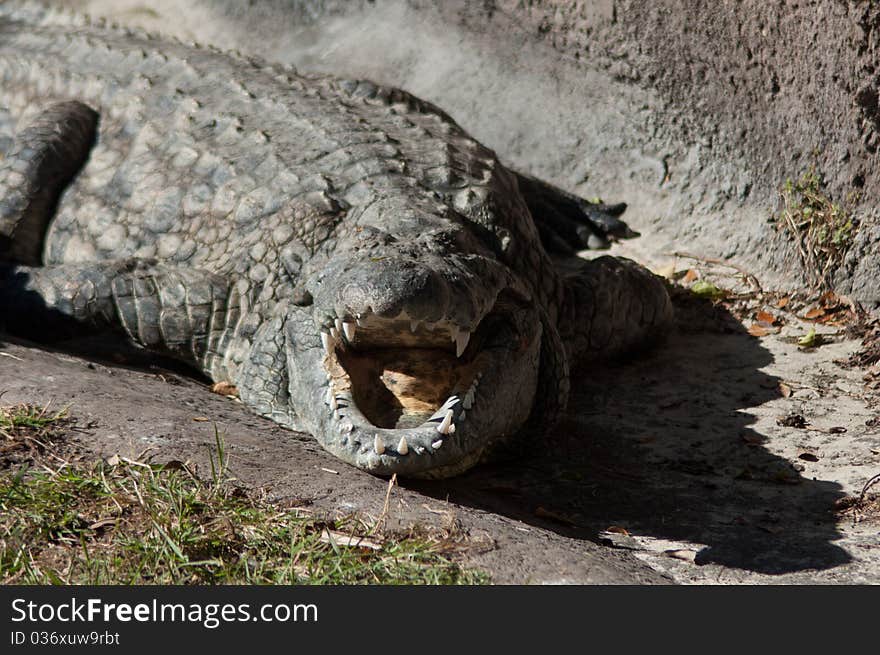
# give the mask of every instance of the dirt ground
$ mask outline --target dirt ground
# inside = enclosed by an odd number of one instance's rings
[[[857,342],[840,337],[836,328],[819,325],[828,342],[808,353],[790,341],[806,332],[804,324],[777,311],[791,321],[780,333],[761,338],[750,336],[726,310],[679,299],[679,325],[661,347],[631,362],[593,365],[576,372],[569,414],[528,459],[484,466],[454,480],[430,482],[402,481],[391,492],[390,526],[446,528],[455,520],[467,538],[465,561],[488,571],[499,583],[880,583],[880,525],[875,494],[860,512],[847,506],[880,467],[876,414],[877,391],[864,383],[864,371],[834,364],[856,350]],[[106,457],[116,454],[139,460],[196,462],[205,472],[216,425],[227,446],[232,474],[246,485],[264,490],[271,498],[331,511],[381,514],[388,482],[352,469],[325,453],[309,435],[292,433],[253,415],[232,399],[211,393],[207,385],[184,374],[146,365],[124,366],[7,340],[0,349],[0,378],[4,403],[30,402],[69,407],[77,426],[69,436],[78,451]]]
[[[754,275],[764,291],[802,287],[797,265],[766,218],[777,209],[780,178],[799,174],[808,157],[795,156],[787,167],[773,159],[787,144],[771,137],[767,124],[786,132],[772,108],[751,114],[716,107],[729,84],[723,76],[708,90],[671,72],[656,83],[645,83],[662,38],[639,39],[637,27],[671,20],[671,51],[685,58],[682,23],[699,32],[707,17],[684,21],[682,8],[621,20],[630,2],[532,3],[529,12],[517,14],[504,3],[380,2],[375,3],[271,2],[244,15],[234,4],[107,2],[75,2],[122,21],[294,63],[304,70],[346,71],[404,87],[443,106],[506,161],[576,192],[630,203],[627,219],[643,236],[614,249],[670,276],[673,270],[749,296],[714,308],[677,293],[678,324],[663,345],[629,362],[591,364],[576,372],[567,418],[523,461],[485,466],[453,481],[403,482],[391,492],[391,520],[440,527],[456,519],[471,541],[466,558],[502,583],[880,583],[880,528],[875,495],[858,508],[852,500],[880,469],[880,428],[876,417],[878,393],[869,370],[838,365],[860,348],[844,326],[804,319],[816,302],[777,307],[784,293],[759,295],[741,271]],[[99,455],[149,456],[206,463],[216,424],[230,449],[232,470],[240,480],[279,499],[295,500],[333,511],[381,513],[388,483],[349,468],[323,452],[309,436],[282,430],[180,373],[112,364],[6,340],[0,350],[0,387],[4,402],[71,404],[78,446]],[[870,305],[876,288],[869,274],[871,236],[865,236],[861,256],[839,288]],[[754,43],[753,86],[774,66]],[[812,327],[826,339],[818,348],[797,346]],[[851,104],[820,135],[826,144],[836,122],[848,129]],[[846,174],[835,168],[830,193],[846,194]],[[755,330],[757,311],[773,314],[774,324]],[[795,71],[778,86],[789,92],[804,73]],[[728,257],[739,270],[708,262],[716,257]],[[731,132],[738,119],[747,133]],[[700,259],[673,256],[682,250]],[[851,162],[861,156],[852,145]]]

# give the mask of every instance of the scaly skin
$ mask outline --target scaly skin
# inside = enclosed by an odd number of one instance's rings
[[[216,380],[232,382],[250,408],[284,425],[312,433],[325,448],[349,463],[376,474],[454,475],[486,457],[510,436],[548,428],[567,401],[569,364],[581,356],[614,354],[634,347],[660,333],[672,314],[663,283],[632,262],[607,256],[590,261],[571,259],[573,251],[632,233],[615,217],[624,207],[595,206],[508,169],[441,110],[402,91],[360,81],[297,74],[293,69],[102,26],[26,3],[0,6],[0,202],[0,314],[9,330],[50,338],[67,329],[116,329],[141,346],[177,356]]]

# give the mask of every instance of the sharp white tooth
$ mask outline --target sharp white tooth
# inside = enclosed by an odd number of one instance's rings
[[[452,431],[449,429],[452,425],[453,414],[453,410],[449,409],[446,414],[442,422],[437,427],[437,431],[442,434],[447,434]]]
[[[456,344],[456,356],[460,358],[468,344],[470,336],[470,332],[466,331],[459,331],[456,336],[455,340]]]
[[[452,342],[454,343],[457,341],[458,335],[458,327],[454,325],[450,328],[450,337]]]
[[[464,409],[468,410],[472,407],[474,399],[474,395],[472,390],[466,394],[462,404]]]
[[[385,451],[385,445],[380,435],[376,434],[374,440],[374,448],[377,454],[383,454]]]
[[[438,449],[442,446],[443,442],[442,438],[441,440],[434,441],[431,445],[431,446],[434,450]]]
[[[397,448],[397,452],[402,455],[406,455],[409,451],[409,447],[406,440],[405,436],[400,438]]]
[[[344,321],[346,322],[342,322],[342,331],[344,332],[346,339],[351,343],[354,339],[356,331],[356,326],[354,322]]]
[[[331,395],[330,400],[330,406],[333,411],[336,411],[338,408],[338,401],[335,395]]]
[[[336,327],[331,327],[329,330],[330,335],[333,339],[335,343],[339,338],[339,332]]]
[[[335,344],[333,339],[331,335],[326,332],[322,331],[320,336],[321,336],[322,345],[327,355],[332,354]]]
[[[328,387],[325,399],[325,403],[329,405],[333,400],[334,397],[332,388]]]
[[[416,332],[418,328],[419,322],[415,320],[411,320],[410,323],[410,329],[412,333]]]
[[[458,417],[459,422],[460,421],[464,421],[466,417],[466,413],[465,411],[461,411]]]
[[[456,426],[455,424],[451,424],[448,429],[448,430],[447,434],[451,434],[455,432],[456,430]]]
[[[337,331],[337,333],[341,333],[343,328],[341,319],[337,317],[337,318],[334,319],[334,325]]]

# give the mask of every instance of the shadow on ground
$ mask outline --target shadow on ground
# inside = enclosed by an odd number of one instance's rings
[[[624,528],[631,534],[704,545],[696,556],[696,564],[712,563],[768,574],[831,568],[848,562],[852,558],[833,542],[841,537],[835,526],[834,503],[844,495],[839,484],[803,478],[787,460],[762,448],[763,437],[750,427],[754,419],[747,411],[779,396],[778,379],[760,371],[772,362],[770,354],[723,310],[691,301],[677,307],[678,325],[671,338],[651,354],[628,363],[592,365],[572,374],[573,393],[566,418],[556,427],[547,443],[536,443],[527,460],[482,467],[451,481],[403,483],[410,488],[434,497],[498,513],[575,538],[594,540],[611,525]]]

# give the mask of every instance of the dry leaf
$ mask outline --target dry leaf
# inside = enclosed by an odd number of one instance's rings
[[[607,528],[605,532],[613,533],[617,534],[626,535],[628,536],[630,533],[624,527],[613,525]]]
[[[823,307],[817,307],[808,311],[804,314],[804,318],[808,320],[812,320],[820,317],[825,315],[826,311]]]
[[[820,296],[819,301],[823,306],[828,307],[838,305],[841,303],[837,295],[832,291],[827,291]]]
[[[776,304],[775,305],[778,309],[782,309],[786,307],[789,303],[790,301],[790,297],[786,296],[777,300]]]
[[[748,333],[753,336],[758,337],[763,337],[768,335],[769,331],[764,327],[756,323],[748,327]]]
[[[118,523],[119,519],[117,518],[106,518],[97,521],[89,525],[88,528],[91,530],[97,530],[100,528],[110,525],[114,525]]]
[[[211,420],[207,417],[201,416],[196,416],[198,417],[193,417],[192,421],[199,422],[207,422]]]
[[[366,548],[373,550],[381,550],[382,545],[378,542],[365,537],[349,535],[344,533],[332,530],[324,529],[319,538],[321,542],[335,544],[338,546]]]
[[[218,394],[226,396],[234,397],[238,397],[238,391],[235,386],[228,382],[218,382],[211,386],[211,391]]]
[[[772,314],[768,312],[764,311],[758,311],[755,317],[756,321],[762,323],[766,323],[769,325],[773,325],[776,321],[776,317]]]
[[[786,398],[790,397],[792,393],[791,387],[781,381],[778,386],[779,391],[782,396]]]
[[[658,276],[668,279],[673,279],[675,272],[675,262],[673,261],[672,263],[666,266],[661,267],[653,271]]]
[[[688,269],[688,270],[683,277],[682,280],[685,284],[689,284],[695,280],[700,276],[695,269]]]

